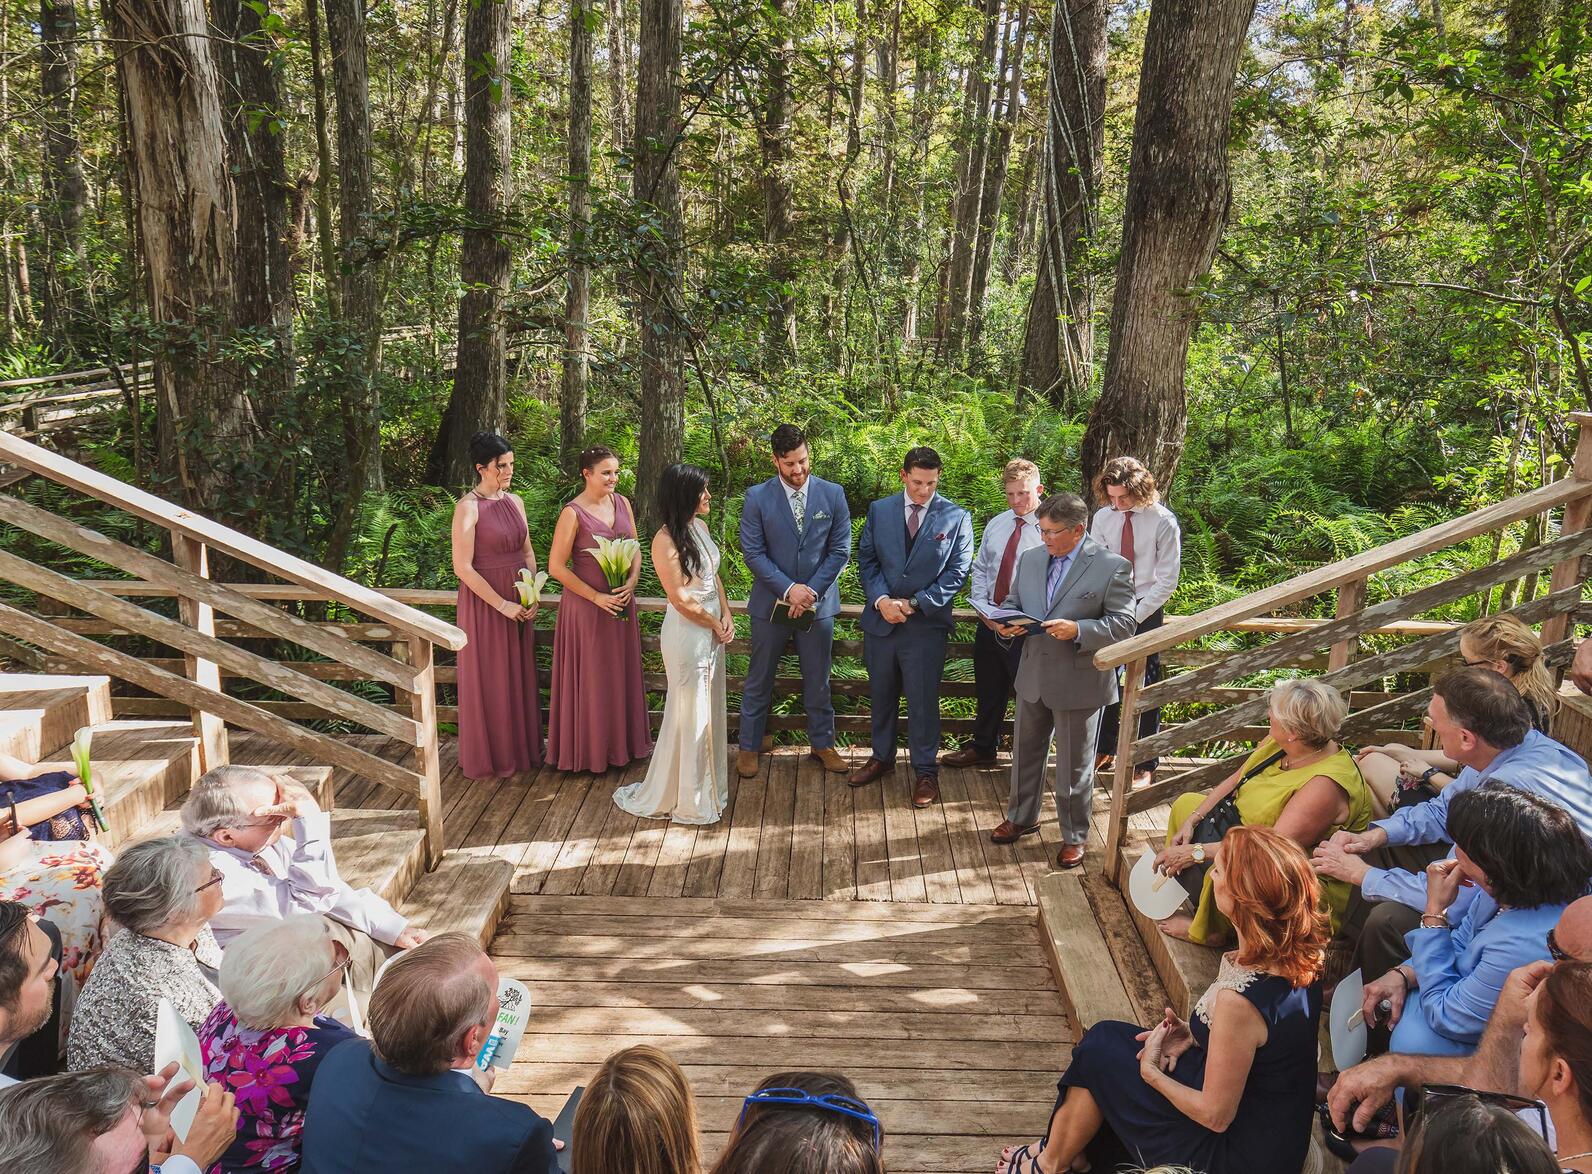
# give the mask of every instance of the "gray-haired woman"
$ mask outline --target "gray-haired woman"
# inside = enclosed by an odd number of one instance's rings
[[[142,1072],[153,1071],[158,1006],[164,996],[190,1025],[198,1029],[221,998],[205,971],[218,969],[222,955],[206,923],[221,908],[220,873],[212,866],[207,849],[198,841],[179,835],[144,840],[126,847],[103,878],[106,912],[123,928],[110,939],[79,999],[68,1036],[68,1067],[75,1070],[99,1064],[116,1064]]]

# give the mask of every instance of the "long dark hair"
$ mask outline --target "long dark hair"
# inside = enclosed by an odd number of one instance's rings
[[[1592,1122],[1592,964],[1580,962],[1559,962],[1538,988],[1536,1000],[1536,1015],[1551,1052],[1566,1063],[1575,1081],[1575,1089],[1580,1112],[1584,1119]]]
[[[771,1105],[749,1107],[742,1122],[738,1124],[710,1174],[883,1174],[881,1155],[875,1151],[873,1128],[862,1120],[814,1107]],[[759,1084],[759,1089],[794,1088],[815,1096],[834,1095],[861,1102],[854,1084],[842,1074],[825,1072],[787,1072],[770,1075]]]
[[[1471,1097],[1455,1097],[1428,1116],[1404,1146],[1397,1167],[1398,1174],[1558,1174],[1559,1167],[1547,1142],[1507,1107]]]
[[[703,566],[703,555],[692,533],[692,527],[702,495],[708,486],[708,474],[696,465],[678,463],[667,467],[662,473],[656,496],[657,511],[663,526],[674,542],[677,549],[682,575],[687,582],[698,578]]]
[[[468,443],[470,457],[473,467],[489,466],[499,457],[512,451],[512,445],[500,434],[492,430],[481,430],[473,434]]]

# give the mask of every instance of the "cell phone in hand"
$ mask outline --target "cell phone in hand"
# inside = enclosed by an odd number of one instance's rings
[[[584,1086],[577,1086],[572,1092],[553,1124],[553,1138],[563,1143],[563,1148],[556,1151],[561,1174],[569,1174],[572,1167],[572,1137],[575,1114],[584,1091]]]

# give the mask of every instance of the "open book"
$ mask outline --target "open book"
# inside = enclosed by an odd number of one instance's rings
[[[1044,621],[1019,610],[986,604],[973,600],[973,607],[982,616],[998,624],[1020,628],[1029,633],[1041,630]]]

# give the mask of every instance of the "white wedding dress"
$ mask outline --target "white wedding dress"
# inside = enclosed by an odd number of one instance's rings
[[[728,754],[725,653],[711,630],[684,619],[671,604],[662,625],[661,644],[668,685],[662,721],[645,780],[617,789],[613,799],[623,810],[642,817],[671,819],[682,824],[709,824],[719,820],[728,802]],[[688,584],[686,591],[714,617],[720,614],[718,583],[720,553],[703,522],[694,519],[691,529],[706,564],[698,579]]]

